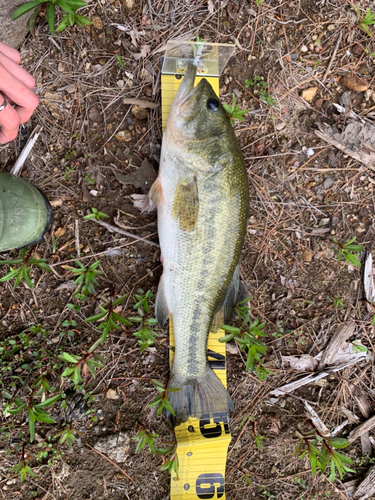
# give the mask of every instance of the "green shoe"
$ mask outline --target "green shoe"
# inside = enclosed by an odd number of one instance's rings
[[[52,220],[52,212],[50,204],[44,194],[37,188],[26,181],[20,178],[4,172],[0,172],[0,252],[4,252],[16,248],[20,248],[33,245],[39,242],[45,233],[50,228]]]

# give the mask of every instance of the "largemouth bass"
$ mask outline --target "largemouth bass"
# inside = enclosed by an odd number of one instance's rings
[[[185,421],[191,416],[200,419],[203,415],[226,414],[234,407],[230,395],[210,367],[207,360],[207,339],[216,314],[224,311],[225,322],[229,321],[236,301],[239,283],[239,261],[247,224],[249,200],[247,175],[240,149],[228,116],[210,84],[204,79],[194,88],[196,67],[189,65],[171,108],[162,144],[159,175],[150,191],[148,203],[157,205],[158,215],[158,229],[163,267],[163,274],[159,284],[155,307],[157,320],[163,325],[172,316],[175,341],[175,354],[168,387],[180,390],[167,393],[174,411],[176,424]]]

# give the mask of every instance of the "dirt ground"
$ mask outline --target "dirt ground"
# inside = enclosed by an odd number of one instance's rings
[[[141,214],[133,207],[130,194],[146,192],[157,172],[161,142],[160,60],[167,40],[201,38],[213,42],[235,43],[236,49],[220,80],[221,100],[230,104],[233,92],[241,108],[250,110],[235,127],[249,173],[250,219],[241,261],[241,279],[251,297],[252,316],[266,322],[266,367],[274,372],[265,382],[246,372],[243,355],[233,343],[227,355],[228,388],[236,406],[230,423],[232,438],[227,462],[226,499],[349,499],[343,483],[362,480],[372,462],[356,439],[344,452],[353,459],[352,472],[332,483],[323,475],[312,476],[307,459],[293,456],[296,429],[312,429],[303,401],[308,401],[329,430],[348,420],[339,436],[345,437],[364,419],[353,388],[366,398],[372,413],[375,398],[374,369],[371,356],[314,384],[305,385],[287,396],[271,396],[270,391],[304,375],[286,364],[285,356],[318,355],[344,322],[354,321],[354,338],[374,352],[372,318],[365,305],[362,281],[365,252],[360,253],[361,269],[338,261],[334,238],[344,243],[355,237],[368,253],[374,244],[374,170],[320,139],[316,134],[320,123],[345,127],[347,117],[337,112],[334,102],[372,121],[375,98],[374,77],[375,42],[358,27],[355,14],[346,0],[296,1],[266,0],[257,6],[255,0],[103,0],[93,2],[82,12],[93,21],[93,26],[69,28],[52,38],[43,19],[37,25],[35,38],[29,36],[21,49],[23,65],[36,79],[40,105],[15,142],[0,148],[0,170],[9,171],[36,125],[44,127],[37,144],[26,162],[22,176],[42,189],[54,205],[53,228],[34,252],[53,266],[53,274],[32,268],[33,289],[4,282],[0,290],[1,387],[26,402],[37,376],[46,365],[51,386],[65,388],[68,408],[56,404],[51,413],[57,424],[37,423],[35,443],[29,443],[26,414],[2,416],[0,455],[0,492],[3,499],[59,499],[168,500],[171,477],[159,468],[164,460],[144,448],[136,454],[134,437],[142,425],[157,435],[157,447],[174,440],[173,429],[164,416],[147,407],[157,394],[149,379],[168,379],[168,331],[156,327],[157,343],[140,354],[134,328],[126,326],[110,334],[100,352],[106,363],[95,377],[85,377],[86,400],[61,374],[63,369],[56,356],[63,351],[82,356],[101,335],[95,324],[85,322],[111,294],[129,295],[117,310],[126,317],[134,316],[135,294],[156,290],[161,273],[159,248],[139,239],[144,238],[157,243],[156,214]],[[69,268],[78,256],[85,266],[101,259],[97,289],[77,312],[65,306],[72,302],[73,278]],[[119,463],[94,447],[110,438],[122,440],[123,459]],[[135,239],[83,218],[93,207],[110,216],[105,221],[135,235]],[[35,475],[22,482],[11,468],[20,461],[23,452]],[[52,437],[65,429],[70,424],[78,439],[71,448]],[[140,109],[123,102],[130,98],[155,103],[156,107]],[[11,345],[19,345],[22,331],[32,343],[12,352]],[[361,0],[361,19],[375,4]],[[265,81],[263,100],[255,75]],[[64,321],[77,321],[70,336]],[[2,260],[17,258],[17,251],[1,255]],[[121,178],[142,168],[141,177]],[[253,436],[263,436],[261,452]],[[44,330],[31,332],[30,326],[41,324]],[[0,277],[10,271],[8,266],[0,267]],[[37,461],[39,451],[47,450],[46,456]],[[245,79],[254,79],[247,89]]]

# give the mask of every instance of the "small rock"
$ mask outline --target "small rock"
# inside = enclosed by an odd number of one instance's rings
[[[65,229],[61,227],[59,227],[54,233],[55,238],[57,238],[64,235],[65,233]]]
[[[233,355],[238,355],[238,350],[236,344],[226,343],[226,352],[227,352]]]
[[[93,122],[97,122],[99,123],[103,122],[103,117],[99,108],[95,106],[94,106],[92,107],[91,107],[88,113],[89,120]]]
[[[134,0],[124,0],[123,3],[124,6],[127,11],[131,11],[133,9],[134,5]]]
[[[298,58],[298,54],[294,53],[292,53],[288,56],[290,57],[290,61],[296,61]]]
[[[124,80],[120,80],[116,82],[116,84],[119,88],[123,88],[125,85],[125,84]]]
[[[106,394],[106,396],[108,399],[117,400],[119,399],[119,396],[115,390],[111,389],[109,389]]]
[[[96,413],[97,418],[101,420],[104,419],[104,414],[102,409],[98,409]]]
[[[103,24],[101,18],[98,16],[93,16],[91,19],[91,20],[93,23],[93,27],[98,30],[102,30],[103,28]]]
[[[144,120],[148,118],[148,111],[146,108],[142,108],[136,105],[135,104],[132,108],[131,112],[134,117],[139,120]]]
[[[66,66],[67,65],[63,62],[60,62],[58,65],[58,71],[61,72],[65,72]]]
[[[317,87],[311,87],[302,91],[301,96],[304,99],[309,102],[311,102],[314,98],[317,93],[318,89]]]
[[[328,24],[327,30],[330,31],[335,31],[336,29],[336,25],[334,24],[330,24],[329,26]]]
[[[121,131],[116,134],[115,135],[116,139],[120,141],[121,142],[127,142],[131,141],[132,137],[130,132],[127,130],[123,130],[125,131]]]
[[[304,262],[311,262],[313,258],[314,253],[309,249],[305,249],[302,254],[302,258]]]
[[[350,93],[346,91],[346,92],[343,93],[339,100],[340,104],[348,110],[350,109],[351,105],[351,98]]]
[[[103,453],[107,453],[108,457],[118,463],[125,462],[129,455],[130,447],[130,437],[125,432],[121,432],[118,434],[114,434],[100,438],[98,440],[94,446],[94,448]]]
[[[310,148],[311,149],[306,150],[305,152],[306,156],[310,157],[314,155],[314,150]]]
[[[325,179],[322,185],[323,189],[325,190],[330,188],[334,184],[334,180],[335,180],[333,176],[330,176]]]
[[[340,84],[345,87],[351,90],[358,92],[362,92],[366,91],[369,87],[367,83],[362,80],[355,75],[350,75],[348,76],[342,76],[340,79]]]
[[[308,47],[305,45],[303,45],[300,47],[300,51],[303,52],[308,52]]]

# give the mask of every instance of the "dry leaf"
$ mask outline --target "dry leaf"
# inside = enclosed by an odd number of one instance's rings
[[[313,258],[314,253],[309,249],[305,249],[302,254],[302,258],[304,262],[311,262]]]
[[[150,52],[150,48],[152,48],[148,45],[142,45],[140,51],[140,53],[134,53],[132,54],[135,60],[137,61],[142,58],[144,58],[148,56]]]
[[[293,369],[300,371],[313,371],[317,368],[318,364],[318,360],[307,354],[300,357],[292,356],[282,356],[282,360],[287,364]]]
[[[345,76],[341,77],[340,82],[341,85],[344,86],[349,89],[358,92],[362,92],[366,91],[369,87],[368,84],[356,76],[354,75],[348,75],[350,76]]]

